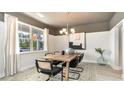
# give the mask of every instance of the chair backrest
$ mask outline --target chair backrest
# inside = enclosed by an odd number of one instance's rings
[[[53,53],[46,53],[45,56],[49,55],[53,55]]]
[[[34,60],[36,61],[35,65],[36,64],[37,71],[39,72],[43,70],[52,70],[52,65],[51,61],[45,60]]]
[[[81,53],[79,59],[79,61],[80,63],[83,58],[84,56],[84,53]]]
[[[54,55],[62,55],[62,53],[58,51],[56,51],[55,50]]]
[[[82,60],[84,56],[84,53],[82,53],[81,56]]]
[[[70,67],[74,68],[77,67],[78,63],[78,61],[77,57],[70,62]]]

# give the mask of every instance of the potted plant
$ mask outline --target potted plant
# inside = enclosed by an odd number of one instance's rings
[[[102,56],[97,59],[98,64],[102,65],[106,65],[105,62],[105,60],[103,54],[105,50],[106,49],[96,48],[95,47],[95,51],[101,55]]]

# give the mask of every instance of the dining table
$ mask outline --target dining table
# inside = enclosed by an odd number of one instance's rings
[[[75,58],[79,56],[79,54],[67,54],[63,55],[50,55],[44,56],[41,58],[49,60],[54,61],[54,60],[59,61],[66,63],[65,72],[65,76],[64,80],[68,81],[69,79],[69,65],[71,61]]]

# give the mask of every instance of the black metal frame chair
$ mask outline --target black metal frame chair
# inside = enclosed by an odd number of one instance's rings
[[[82,54],[79,56],[79,64],[78,62],[79,65],[76,67],[82,70],[78,71],[81,72],[85,69],[81,66],[80,65],[81,61],[82,61],[84,57],[84,53],[80,53]]]
[[[57,54],[61,54],[59,55],[63,54],[59,51],[54,51],[54,55]]]
[[[54,67],[55,66],[56,66],[61,62],[54,60],[53,62]],[[45,56],[50,55],[55,55],[52,53],[46,53]]]
[[[47,81],[52,77],[53,77],[59,73],[61,72],[61,79],[63,82],[63,68],[61,67],[54,67],[52,61],[42,60],[36,60],[38,59],[34,60],[37,61],[35,63],[37,70],[38,73],[41,73],[49,75],[49,78],[45,81]],[[45,66],[46,66],[46,67],[45,68]]]
[[[49,55],[53,55],[53,53],[45,53],[45,56]]]
[[[76,68],[78,64],[78,60],[77,57],[71,61],[69,65],[70,68]],[[69,76],[70,79],[78,80],[80,76],[80,74],[77,70],[73,70],[69,69],[69,73],[73,73],[79,75],[77,76],[79,77],[75,78]],[[64,63],[63,66],[64,67],[67,65]]]
[[[68,77],[72,79],[78,80],[80,76],[80,73],[79,72],[82,72],[84,69],[82,66],[80,66],[80,63],[82,60],[84,56],[84,53],[81,53],[80,56],[78,56],[74,59],[70,63],[69,67],[70,67],[70,69],[69,69],[69,73],[75,73],[75,74],[78,74],[78,77],[77,78],[73,78],[73,77]],[[75,70],[73,68],[78,68],[82,70]],[[65,66],[65,64],[62,65]],[[71,68],[72,68],[72,69]]]
[[[81,70],[77,70],[69,69],[72,71],[81,72],[85,69],[81,66],[80,67],[80,62],[81,62],[84,56],[84,53],[81,53],[80,56],[78,56],[77,60],[78,64],[76,68],[79,68]]]

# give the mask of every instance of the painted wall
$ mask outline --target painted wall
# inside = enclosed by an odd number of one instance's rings
[[[95,48],[101,48],[106,50],[104,55],[106,58],[107,59],[111,58],[110,57],[110,53],[109,55],[110,49],[110,32],[108,31],[104,32],[102,32],[88,33],[86,35],[86,48],[85,52],[84,50],[85,54],[84,60],[86,60],[90,62],[96,62],[97,59],[100,55],[95,52]]]
[[[64,50],[68,48],[68,37],[66,35],[62,35],[60,36],[55,36],[54,39],[55,37],[54,41],[55,51],[60,51]]]
[[[55,50],[55,36],[54,35],[50,35],[49,33],[48,38],[48,51],[50,52],[54,52]]]
[[[111,29],[123,19],[124,19],[124,12],[116,12],[112,18],[111,17],[110,24],[110,29]]]
[[[49,33],[53,35],[54,35],[56,30],[58,30],[58,28],[51,26],[41,22],[30,17],[20,12],[7,12],[7,14],[11,14],[10,15],[18,17],[18,20],[26,23],[29,24],[39,27],[43,29],[45,28],[49,29]]]
[[[84,59],[84,61],[89,62],[95,62],[96,64],[96,61],[99,56],[95,51],[95,48],[102,48],[107,50],[105,55],[107,55],[106,58],[109,59],[110,59],[110,54],[108,54],[108,51],[110,51],[110,31],[104,31],[102,32],[87,33],[86,34],[86,50],[76,50],[82,52],[86,53],[85,54]],[[54,40],[55,42],[55,46],[54,44],[55,50],[60,51],[64,49],[68,48],[67,38],[68,37],[64,35],[62,36],[55,36],[55,40]]]
[[[45,51],[42,51],[40,52],[24,53],[20,54],[19,53],[18,60],[18,71],[22,71],[33,67],[35,66],[35,59],[43,58],[41,57],[45,55]]]
[[[29,24],[42,28],[42,29],[47,28],[49,29],[49,33],[53,35],[56,35],[56,30],[57,32],[59,28],[49,25],[43,23],[28,16],[23,14],[24,13],[18,12],[0,12],[0,21],[3,21],[4,23],[4,15],[5,13],[9,14],[18,18],[18,20],[23,22]]]
[[[2,21],[3,23],[4,19],[4,13],[0,12],[0,21]]]
[[[74,27],[75,29],[78,33],[81,32],[85,32],[89,33],[90,32],[94,32],[107,31],[109,30],[109,22],[108,21],[106,22],[107,21],[103,22],[94,23],[90,24],[80,25]]]

